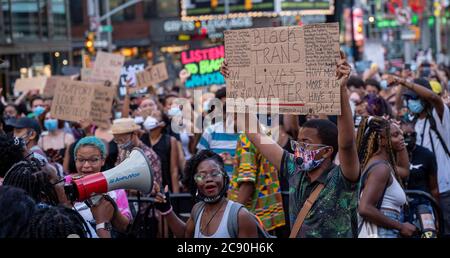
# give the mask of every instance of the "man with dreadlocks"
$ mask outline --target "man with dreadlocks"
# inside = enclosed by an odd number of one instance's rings
[[[64,206],[49,206],[38,209],[29,222],[29,226],[25,237],[32,238],[85,238],[92,237],[87,225],[85,221],[77,211]]]
[[[438,178],[439,200],[444,222],[444,230],[443,234],[450,236],[450,108],[444,104],[443,99],[433,92],[430,83],[425,79],[421,78],[415,79],[412,83],[400,78],[391,76],[387,79],[389,84],[394,85],[398,84],[406,88],[402,96],[405,103],[415,122],[415,130],[417,134],[416,144],[425,147],[434,153],[436,157],[438,168]]]
[[[3,134],[5,135],[0,135],[0,185],[2,185],[3,179],[7,171],[16,163],[20,161],[24,158],[24,148],[19,139]]]
[[[168,194],[164,196],[160,192],[157,197],[157,207],[166,218],[169,226],[177,238],[240,238],[257,237],[257,227],[250,212],[239,204],[235,218],[231,218],[232,210],[236,203],[226,198],[226,193],[228,189],[230,179],[225,171],[224,162],[219,155],[209,150],[202,150],[191,158],[187,163],[185,169],[185,173],[188,177],[191,194],[199,201],[193,208],[190,217],[185,224],[173,211],[169,201]],[[237,220],[237,230],[230,232],[228,225],[230,220]],[[236,231],[236,235],[232,234]]]
[[[362,170],[360,196],[358,211],[360,216],[359,221],[360,237],[396,238],[400,235],[408,237],[412,236],[416,232],[416,227],[409,223],[401,223],[401,211],[402,207],[406,202],[406,195],[400,183],[399,176],[404,177],[408,176],[409,170],[403,167],[409,167],[408,156],[404,142],[403,135],[398,125],[394,123],[379,117],[368,117],[363,120],[360,125],[358,131],[357,140],[358,152]],[[369,224],[377,226],[377,235],[369,235],[365,229]],[[404,166],[399,168],[398,164],[402,164]]]
[[[280,173],[288,179],[290,187],[289,211],[290,225],[293,225],[290,238],[305,237],[317,238],[324,237],[328,238],[345,237],[349,238],[355,236],[356,220],[356,205],[357,199],[356,192],[359,175],[359,165],[354,136],[354,125],[346,85],[351,68],[347,62],[343,53],[341,51],[341,60],[337,63],[336,72],[337,80],[340,80],[341,101],[341,114],[338,118],[338,126],[328,120],[316,119],[310,120],[304,124],[298,135],[298,142],[291,141],[296,154],[291,154],[284,150],[269,137],[262,133],[262,129],[258,126],[258,133],[251,132],[248,127],[244,129],[248,138],[268,161],[275,166]],[[249,124],[255,123],[259,124],[254,115],[249,115]],[[340,166],[336,166],[333,162],[338,152],[339,154]],[[223,67],[223,73],[228,77],[227,67]]]
[[[5,238],[22,238],[26,237],[26,231],[30,220],[36,210],[36,206],[34,201],[24,190],[15,187],[7,186],[0,186],[0,239]]]
[[[63,183],[64,179],[58,176],[56,170],[48,164],[44,164],[39,160],[33,157],[27,157],[13,165],[4,177],[3,185],[8,185],[24,189],[37,203],[44,203],[50,205],[56,205],[59,203],[70,205],[64,192]]]

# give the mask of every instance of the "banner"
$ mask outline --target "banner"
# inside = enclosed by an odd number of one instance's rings
[[[220,72],[220,68],[224,60],[225,52],[224,46],[218,46],[209,48],[185,51],[181,53],[181,62],[184,66],[184,69],[191,75],[186,79],[185,86],[187,88],[192,88],[208,86],[215,85],[213,84],[220,85],[225,84],[224,78]]]
[[[39,90],[41,94],[42,93],[46,85],[47,77],[45,76],[37,76],[39,77],[24,78],[20,78],[15,81],[14,87],[14,91],[17,92],[27,92],[31,90]]]
[[[280,27],[225,31],[225,49],[230,75],[227,81],[227,98],[234,99],[243,99],[246,104],[254,102],[256,106],[269,106],[272,99],[279,99],[279,112],[285,114],[317,114],[340,115],[340,83],[336,79],[336,65],[339,58],[339,23],[327,23],[292,27]],[[233,105],[229,107],[227,103],[227,110],[234,112]]]
[[[125,57],[121,55],[117,54],[113,54],[104,52],[98,52],[94,64],[92,72],[92,76],[95,80],[106,81],[110,81],[105,85],[116,85],[119,83],[119,79],[121,75],[122,67],[125,61]]]
[[[126,83],[128,80],[131,87],[136,87],[136,74],[141,71],[145,69],[147,65],[147,61],[144,59],[135,59],[137,60],[132,60],[125,62],[123,66],[121,71],[121,75],[119,83],[119,95],[122,99],[126,94]],[[145,88],[138,91],[138,92],[143,94],[147,93],[147,88]]]
[[[110,124],[112,104],[115,94],[115,89],[112,87],[106,87],[100,84],[95,84],[79,81],[63,80],[59,80],[55,88],[53,101],[52,102],[51,113],[54,118],[69,121],[78,122],[83,119],[90,119],[94,124],[104,128],[107,128]]]
[[[135,90],[148,87],[164,81],[168,79],[168,75],[166,65],[164,62],[153,65],[143,71],[136,74],[136,87],[133,89]]]

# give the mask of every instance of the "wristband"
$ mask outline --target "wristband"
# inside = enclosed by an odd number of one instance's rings
[[[172,205],[169,210],[165,212],[161,212],[161,215],[164,216],[165,216],[172,212],[173,210]]]

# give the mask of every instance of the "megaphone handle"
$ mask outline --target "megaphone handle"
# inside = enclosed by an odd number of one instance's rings
[[[93,206],[97,205],[100,201],[102,197],[103,199],[103,195],[95,195],[85,200],[84,202],[90,209]]]

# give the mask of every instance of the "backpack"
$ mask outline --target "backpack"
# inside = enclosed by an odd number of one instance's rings
[[[232,239],[233,238],[238,238],[239,233],[238,216],[239,210],[242,208],[246,208],[241,204],[236,202],[232,202],[228,218],[227,229]],[[269,234],[264,228],[261,222],[257,216],[249,212],[251,215],[257,228],[258,238],[277,238]],[[206,202],[201,202],[194,206],[193,211],[193,219],[195,225],[199,218],[201,212],[204,208]]]

